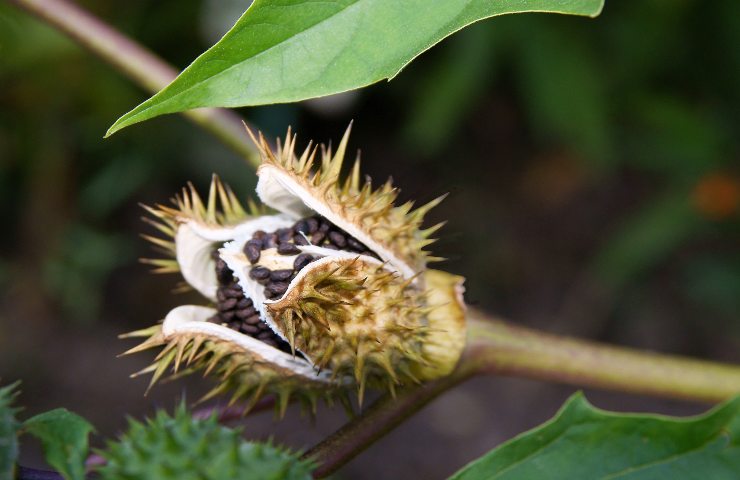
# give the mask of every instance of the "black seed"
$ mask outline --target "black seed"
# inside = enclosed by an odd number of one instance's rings
[[[252,307],[247,307],[247,308],[236,310],[236,317],[243,320],[249,317],[250,317],[256,313],[255,309]]]
[[[272,282],[267,284],[265,288],[265,293],[270,295],[274,297],[275,296],[279,296],[285,293],[288,287],[288,282]]]
[[[220,302],[224,301],[226,298],[225,291],[223,288],[219,288],[217,291],[217,300]]]
[[[297,248],[294,244],[285,242],[281,242],[277,248],[277,253],[284,255],[292,255],[300,253],[300,249]]]
[[[216,273],[218,282],[222,284],[227,284],[231,282],[233,278],[233,272],[228,268],[226,264],[223,260],[219,258],[216,262]]]
[[[249,298],[243,297],[245,298],[240,299],[238,303],[237,304],[237,308],[242,309],[244,309],[249,308],[253,306],[253,301]]]
[[[329,240],[335,245],[340,248],[344,248],[347,244],[347,240],[345,236],[341,233],[336,231],[330,231],[329,234]]]
[[[221,319],[219,315],[217,314],[208,318],[206,321],[210,323],[215,323],[219,324],[221,323]]]
[[[247,324],[242,324],[240,327],[240,332],[241,330],[243,334],[244,333],[252,335],[259,333],[259,329],[256,326]]]
[[[234,298],[238,299],[244,295],[244,294],[240,287],[236,286],[231,286],[233,287],[223,289],[223,292],[226,298]]]
[[[218,309],[223,312],[233,309],[235,307],[237,303],[237,299],[235,298],[230,298],[218,304]]]
[[[310,239],[311,244],[316,245],[320,245],[321,243],[325,238],[325,233],[316,231],[318,232],[313,233]]]
[[[308,234],[309,232],[309,228],[308,223],[306,219],[302,219],[298,221],[293,225],[293,230],[297,233],[303,233]]]
[[[301,234],[298,234],[293,237],[293,242],[297,245],[307,245],[310,243],[309,242],[305,236]]]
[[[271,272],[270,279],[272,281],[279,282],[283,282],[288,280],[293,274],[293,269],[283,269],[281,270],[275,270]]]
[[[258,240],[253,239],[248,241],[245,245],[243,250],[245,255],[251,264],[254,264],[258,262],[260,258],[261,242]]]
[[[293,265],[295,270],[299,271],[315,259],[309,254],[304,253],[297,256],[295,260]]]
[[[252,236],[253,239],[261,240],[262,239],[267,235],[266,232],[265,232],[261,230],[257,230],[259,231],[255,231]]]
[[[319,222],[316,218],[312,217],[308,218],[306,221],[308,228],[308,233],[314,234],[318,229],[319,227]]]
[[[350,248],[356,251],[361,252],[367,250],[367,247],[363,244],[354,238],[348,235],[347,239],[347,243]]]
[[[276,247],[278,243],[278,236],[274,233],[267,235],[262,239],[262,249],[267,249]]]
[[[263,331],[258,334],[257,338],[261,340],[272,340],[274,333],[270,330],[266,330],[268,331]]]
[[[333,244],[327,244],[322,246],[325,248],[335,250],[340,250],[338,249],[340,248]]]
[[[291,240],[294,234],[294,232],[292,228],[280,228],[282,229],[278,229],[275,233],[277,234],[279,242],[285,242]]]
[[[221,316],[222,321],[227,322],[227,323],[232,321],[235,317],[235,312],[232,310],[220,313],[220,318]]]
[[[269,278],[271,272],[268,268],[260,266],[252,268],[249,273],[250,278],[258,281],[265,280]]]
[[[262,322],[261,321],[259,314],[255,314],[251,316],[250,316],[245,319],[244,320],[245,323],[253,325],[258,325]]]
[[[318,230],[319,232],[326,233],[329,231],[332,226],[332,224],[327,221],[328,220],[322,220]]]

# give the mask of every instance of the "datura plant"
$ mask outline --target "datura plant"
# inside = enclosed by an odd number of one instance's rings
[[[314,411],[318,399],[348,401],[347,393],[357,389],[360,404],[366,387],[390,390],[447,375],[454,369],[465,344],[464,305],[462,299],[463,278],[427,268],[427,264],[437,259],[424,250],[441,224],[421,230],[424,216],[441,198],[413,210],[413,201],[395,206],[398,191],[390,181],[374,190],[369,179],[361,181],[359,156],[346,179],[339,178],[349,134],[348,129],[337,149],[309,147],[298,157],[295,152],[296,138],[289,133],[274,152],[260,133],[258,140],[251,134],[261,153],[257,194],[264,207],[252,203],[245,210],[230,188],[214,177],[205,203],[191,185],[173,199],[174,206],[145,207],[153,217],[149,219],[167,238],[146,237],[164,250],[168,258],[148,260],[160,272],[180,272],[187,283],[210,301],[208,306],[181,305],[170,312],[161,324],[128,336],[143,336],[147,339],[129,353],[155,347],[163,348],[152,365],[141,372],[153,372],[152,385],[169,369],[178,374],[201,370],[218,377],[220,382],[205,398],[232,391],[232,401],[247,400],[247,409],[265,394],[275,394],[281,415],[294,393]]]

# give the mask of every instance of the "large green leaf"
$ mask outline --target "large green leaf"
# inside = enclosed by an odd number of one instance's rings
[[[641,414],[618,414],[596,409],[580,394],[575,394],[565,405],[554,419],[509,441],[468,465],[453,476],[451,480],[510,479],[672,479],[737,479],[740,472],[740,397],[703,415],[687,419]]]
[[[25,421],[23,425],[23,430],[35,436],[41,440],[47,462],[62,474],[66,480],[85,480],[85,462],[88,452],[88,437],[93,428],[85,419],[63,408],[59,408],[40,414]]]
[[[548,12],[595,16],[601,11],[603,0],[335,0],[256,0],[235,25],[219,42],[199,57],[167,87],[119,119],[108,131],[108,135],[127,126],[159,115],[208,106],[232,107],[297,101],[358,88],[396,75],[411,60],[447,36],[476,21],[498,15],[525,12]]]

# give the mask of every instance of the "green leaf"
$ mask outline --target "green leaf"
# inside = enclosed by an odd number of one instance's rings
[[[23,425],[23,430],[40,439],[43,445],[44,453],[48,464],[57,470],[67,480],[85,480],[85,463],[88,453],[88,436],[94,429],[85,419],[65,409],[61,408],[43,413],[26,420]]]
[[[17,435],[18,423],[15,418],[15,413],[19,410],[11,406],[17,394],[16,388],[19,383],[15,383],[0,389],[0,479],[14,478],[15,463],[19,452],[18,448]]]
[[[338,0],[330,2],[322,0],[256,0],[235,25],[219,42],[199,57],[167,87],[119,119],[108,131],[109,135],[129,125],[164,114],[200,107],[216,106],[227,107],[293,102],[359,88],[396,75],[411,60],[449,35],[474,22],[497,15],[525,12],[546,12],[597,16],[601,10],[604,0],[449,0],[434,2],[427,0]]]
[[[726,403],[701,416],[685,419],[643,414],[619,414],[604,411],[591,406],[581,393],[571,397],[554,419],[505,443],[457,472],[451,479],[455,480],[502,479],[578,479],[582,478],[637,479],[736,479],[740,468],[740,397]]]
[[[98,471],[102,480],[144,480],[148,479],[167,480],[226,480],[259,479],[282,480],[311,480],[311,462],[300,459],[298,455],[270,444],[243,441],[239,430],[220,426],[215,416],[205,420],[194,420],[182,405],[173,417],[160,410],[154,418],[144,423],[131,420],[128,431],[117,441],[108,443],[108,448],[100,453],[107,461]]]

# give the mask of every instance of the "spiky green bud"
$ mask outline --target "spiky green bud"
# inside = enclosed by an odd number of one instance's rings
[[[169,480],[244,480],[248,479],[307,480],[311,478],[311,463],[300,459],[296,454],[267,443],[248,442],[242,439],[239,430],[227,428],[219,425],[215,416],[202,420],[193,419],[182,404],[172,416],[161,410],[154,417],[144,423],[133,420],[129,421],[128,431],[115,441],[109,442],[106,449],[99,452],[107,463],[98,469],[101,480],[141,480],[146,479]]]

